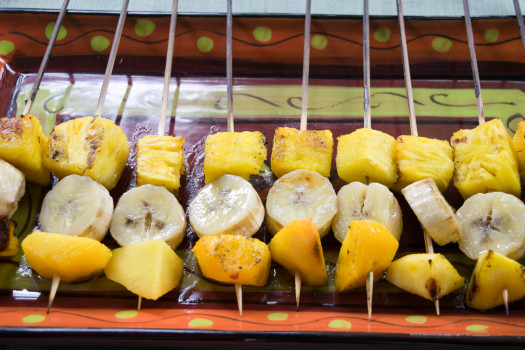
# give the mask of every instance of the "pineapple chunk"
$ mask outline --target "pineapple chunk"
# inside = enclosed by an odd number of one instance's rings
[[[14,234],[15,227],[9,220],[9,219],[5,216],[0,219],[0,257],[13,257],[17,255],[18,251],[18,238]]]
[[[479,257],[470,279],[466,296],[466,305],[474,309],[486,310],[504,304],[503,295],[503,290],[508,290],[508,302],[519,300],[525,296],[525,267],[517,262],[502,255],[489,250]]]
[[[440,254],[410,254],[398,259],[391,264],[386,273],[386,279],[393,284],[409,292],[420,296],[428,300],[437,300],[455,290],[463,285],[464,279],[444,256]]]
[[[271,167],[274,173],[278,178],[288,173],[298,169],[302,169],[315,171],[326,177],[330,177],[333,147],[333,138],[330,130],[306,130],[302,131],[292,128],[283,127],[275,129],[271,159]]]
[[[454,165],[452,160],[453,156],[453,151],[448,141],[433,139],[424,137],[410,136],[398,136],[397,142],[398,181],[393,185],[392,189],[396,191],[400,191],[405,187],[415,182],[428,178],[434,179],[441,193],[447,188],[453,175]]]
[[[365,285],[367,276],[369,272],[373,272],[375,282],[382,276],[383,271],[387,269],[394,257],[399,245],[398,241],[394,237],[383,224],[371,221],[351,220],[350,226],[339,253],[336,268],[335,284],[338,291],[358,288]]]
[[[500,119],[494,119],[471,130],[460,130],[453,134],[451,143],[455,150],[454,159],[455,167],[454,184],[464,199],[468,198],[477,193],[496,192],[505,192],[520,197],[521,191],[520,177],[518,172],[517,155],[512,141]]]
[[[152,240],[138,243],[116,249],[112,251],[112,256],[104,270],[106,275],[109,279],[121,284],[134,293],[147,299],[156,300],[177,286],[182,276],[183,270],[183,262],[171,248],[162,240]]]
[[[515,147],[517,154],[517,159],[520,177],[522,182],[525,182],[525,120],[522,120],[518,125],[518,129],[516,133],[513,138],[513,143]]]
[[[267,245],[261,241],[253,238],[236,235],[223,234],[215,236],[205,236],[199,239],[192,250],[205,277],[221,282],[226,283],[244,285],[262,286],[266,284],[269,275],[271,260],[271,255]]]
[[[137,166],[136,170],[137,182],[137,187],[146,184],[151,184],[157,186],[163,186],[169,191],[174,192],[180,188],[180,177],[184,172],[184,137],[163,136],[153,135],[148,135],[138,140],[137,145]]]
[[[380,131],[367,128],[363,128],[338,138],[336,161],[338,176],[345,181],[349,183],[356,181],[364,183],[367,176],[370,182],[377,182],[382,184],[389,188],[396,182],[397,178],[396,147],[396,140],[391,136]]]
[[[65,122],[55,126],[49,138],[47,151],[44,155],[44,165],[56,176],[60,179],[68,175],[75,174],[89,176],[110,190],[114,188],[121,176],[129,155],[129,144],[125,135],[121,129],[110,120],[100,117],[83,117]]]
[[[73,282],[86,279],[89,277],[102,271],[107,264],[111,256],[111,250],[97,240],[86,237],[72,236],[53,233],[48,233],[37,230],[30,234],[23,240],[21,245],[28,264],[39,274],[45,278],[51,279],[57,272],[62,282]]]
[[[204,158],[203,171],[205,175],[205,183],[207,184],[226,174],[237,175],[249,181],[250,175],[254,175],[258,174],[263,163],[267,159],[266,138],[259,130],[254,132],[221,132],[210,135],[206,138],[205,145],[205,154]]]
[[[313,286],[327,284],[327,272],[322,248],[319,234],[317,230],[315,222],[311,219],[294,221],[283,227],[272,239],[268,246],[273,260],[283,266],[293,274],[299,273],[302,281],[306,284]]]
[[[50,181],[50,172],[44,167],[42,162],[43,152],[46,152],[48,139],[43,133],[38,118],[30,114],[26,115],[17,117],[0,119],[0,158],[12,164],[17,168],[24,173],[27,181],[42,185],[47,185]]]

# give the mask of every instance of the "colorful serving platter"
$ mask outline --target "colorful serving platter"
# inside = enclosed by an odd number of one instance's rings
[[[331,234],[322,241],[329,273],[329,285],[318,288],[303,287],[300,311],[296,311],[292,276],[275,263],[266,287],[244,287],[244,316],[238,314],[234,286],[220,284],[203,277],[190,250],[198,238],[188,224],[187,237],[177,251],[186,266],[180,286],[155,302],[145,300],[137,311],[137,297],[102,275],[81,283],[61,284],[51,313],[46,314],[50,283],[31,270],[21,253],[13,259],[0,260],[0,338],[26,340],[65,335],[86,339],[96,334],[99,340],[160,339],[165,342],[255,339],[261,341],[301,343],[314,340],[332,343],[359,341],[518,344],[525,340],[525,301],[512,302],[508,318],[503,308],[482,312],[464,307],[464,287],[441,300],[441,316],[436,316],[433,303],[407,293],[382,280],[375,285],[373,317],[368,322],[365,289],[336,293],[333,280],[339,244]],[[301,80],[304,19],[299,17],[254,17],[234,17],[233,31],[235,131],[259,130],[267,134],[269,153],[276,126],[298,126],[301,106]],[[174,72],[171,83],[167,133],[186,138],[186,170],[178,197],[184,209],[204,183],[202,168],[204,138],[210,133],[226,130],[225,21],[224,16],[179,16],[175,45]],[[449,140],[454,131],[478,125],[464,20],[459,19],[427,20],[419,19],[406,21],[419,135]],[[123,177],[112,193],[115,199],[134,185],[134,147],[139,136],[156,133],[160,105],[169,22],[168,15],[128,16],[102,116],[117,122],[127,135],[133,149]],[[59,122],[94,113],[117,19],[114,14],[71,13],[66,16],[32,111],[41,121],[47,134]],[[362,72],[362,22],[361,18],[319,17],[312,20],[311,62],[308,129],[331,129],[335,138],[362,127],[363,105]],[[525,108],[525,53],[515,18],[475,19],[474,28],[486,115],[501,118],[512,136]],[[56,18],[56,13],[0,12],[0,115],[10,117],[22,112]],[[397,19],[371,19],[372,126],[393,136],[410,134]],[[48,189],[30,184],[13,220],[20,241],[38,225],[38,209]],[[397,196],[403,209],[404,225],[398,256],[425,251],[421,227],[402,196]],[[434,248],[447,256],[463,276],[470,277],[474,263],[452,245]],[[250,180],[264,201],[274,180],[268,160],[259,174]],[[451,185],[444,194],[456,209],[463,201]],[[336,191],[344,184],[335,171],[335,146],[331,179]],[[271,237],[264,225],[255,237],[268,243]],[[109,236],[103,242],[113,248],[117,244]]]

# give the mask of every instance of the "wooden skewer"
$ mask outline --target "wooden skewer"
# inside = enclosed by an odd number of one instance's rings
[[[509,313],[508,296],[508,290],[506,289],[504,289],[502,293],[506,312],[506,317],[509,317]]]
[[[137,310],[141,310],[142,298],[142,296],[138,296],[138,299]]]
[[[96,108],[94,116],[101,116],[106,96],[109,83],[113,69],[114,64],[117,52],[125,21],[126,17],[129,0],[124,0],[123,3],[113,41],[112,46],[109,57],[99,98]]]
[[[464,13],[465,19],[466,28],[468,40],[468,44],[470,55],[473,74],[473,79],[475,91],[476,101],[478,116],[478,121],[480,125],[485,122],[484,108],[483,105],[479,75],[473,35],[471,19],[469,8],[468,0],[463,0]]]
[[[373,287],[373,282],[374,276],[373,271],[370,271],[367,276],[366,283],[367,304],[368,316],[368,320],[370,323],[372,316],[372,307]]]
[[[418,136],[416,118],[414,104],[410,70],[407,45],[403,12],[401,0],[397,0],[397,7],[401,41],[402,54],[404,75],[409,109],[409,117],[411,133],[414,136]],[[432,253],[434,252],[431,239],[426,231],[424,229],[424,239],[427,253]],[[440,312],[439,301],[437,298],[434,302],[437,316]]]
[[[237,301],[238,308],[240,316],[242,317],[243,312],[243,308],[242,291],[242,285],[240,284],[235,284],[235,289]]]
[[[47,310],[47,314],[49,314],[50,310],[55,298],[56,294],[60,281],[60,276],[58,273],[54,273],[52,280],[51,288],[50,290],[48,306]]]
[[[54,45],[60,29],[68,6],[69,0],[64,0],[58,17],[54,28],[49,41],[42,61],[34,83],[28,100],[22,113],[22,115],[28,114],[33,104],[42,79],[50,57],[52,49]]]
[[[522,42],[525,49],[525,27],[523,18],[521,10],[519,3],[519,0],[513,0],[516,16],[519,25],[520,33],[522,40]]]
[[[295,274],[295,288],[296,306],[296,311],[299,311],[300,297],[301,288],[302,280],[301,282],[301,277],[298,271],[296,271]]]

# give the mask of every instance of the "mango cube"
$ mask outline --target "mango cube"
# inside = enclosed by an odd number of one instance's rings
[[[44,166],[42,160],[43,156],[43,152],[46,152],[48,139],[43,133],[38,118],[28,113],[27,115],[0,119],[0,158],[10,163],[24,173],[27,181],[42,185],[47,185],[50,181],[50,172]]]
[[[205,151],[203,169],[205,176],[205,183],[207,184],[226,174],[237,175],[248,181],[251,175],[258,174],[263,163],[267,159],[266,138],[259,130],[254,132],[221,132],[210,135],[206,138],[205,145]]]
[[[396,239],[383,224],[371,221],[353,220],[350,223],[350,227],[340,249],[336,267],[336,275],[335,282],[337,290],[341,291],[358,288],[364,286],[369,272],[373,272],[374,281],[376,281],[381,277],[383,272],[387,269],[394,257],[399,245]]]
[[[271,167],[274,173],[278,178],[294,170],[303,169],[317,172],[323,176],[330,177],[333,147],[333,138],[330,130],[298,130],[294,128],[282,127],[275,130],[271,159]]]
[[[396,140],[391,136],[380,131],[367,128],[361,128],[349,134],[338,137],[336,161],[338,176],[345,181],[349,183],[357,181],[364,183],[367,176],[370,183],[377,182],[382,184],[389,188],[397,181],[396,144]]]
[[[262,286],[265,285],[269,276],[271,261],[271,255],[267,245],[258,239],[236,235],[222,234],[215,236],[204,236],[197,241],[192,251],[199,264],[201,270],[205,277],[224,283],[244,285]]]
[[[112,280],[123,285],[132,292],[147,299],[156,300],[173,289],[178,285],[183,273],[183,262],[171,248],[162,240],[150,240],[119,248],[112,250],[112,256],[104,270],[108,279]]]
[[[521,188],[516,149],[513,142],[500,119],[494,119],[469,130],[460,130],[452,135],[451,144],[454,149],[454,161],[455,167],[454,184],[464,199],[468,198],[477,193],[496,192],[504,192],[520,197]]]
[[[299,273],[302,281],[306,284],[313,286],[327,284],[327,272],[322,248],[319,234],[317,230],[315,222],[311,219],[294,221],[285,226],[273,237],[268,246],[273,260],[283,266],[293,274]]]
[[[453,151],[448,141],[408,135],[409,136],[398,136],[397,142],[398,181],[393,185],[392,189],[396,191],[400,191],[405,187],[415,182],[428,178],[434,179],[441,193],[447,188],[452,178],[454,169],[453,156]]]
[[[157,186],[163,186],[172,193],[180,188],[180,176],[185,172],[184,159],[184,137],[163,136],[155,135],[147,135],[138,140],[137,145],[137,168],[136,166],[137,186],[151,184]]]
[[[88,176],[100,183],[109,190],[113,189],[120,178],[127,161],[130,147],[126,136],[118,125],[110,120],[102,117],[84,117],[67,121],[55,126],[49,138],[47,151],[44,155],[44,165],[56,176],[60,179],[68,175],[74,174]]]
[[[91,276],[101,272],[107,264],[111,256],[111,250],[97,240],[88,237],[72,236],[60,234],[43,232],[36,230],[25,238],[22,242],[21,246],[26,258],[28,264],[39,274],[45,278],[52,279],[55,273],[59,274],[61,282],[73,282],[86,279]]]
[[[489,250],[479,257],[469,282],[465,301],[467,306],[477,309],[486,310],[504,304],[503,291],[507,289],[509,302],[519,300],[525,296],[525,267],[517,262],[493,251]]]
[[[386,273],[386,279],[391,283],[409,292],[420,296],[428,300],[437,300],[455,290],[463,285],[464,279],[444,256],[440,254],[410,254],[398,259],[391,264]]]

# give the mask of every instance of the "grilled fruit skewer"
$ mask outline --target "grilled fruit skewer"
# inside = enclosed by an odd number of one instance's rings
[[[337,240],[342,243],[344,240],[349,228],[349,224],[351,220],[366,220],[375,221],[383,224],[398,241],[402,232],[402,212],[395,196],[389,191],[387,187],[379,183],[373,183],[366,185],[359,182],[353,182],[342,187],[337,194],[337,212],[332,223],[332,229]]]
[[[419,220],[424,229],[432,238],[435,242],[441,246],[451,242],[457,242],[461,237],[461,225],[454,209],[450,206],[441,193],[433,179],[424,179],[405,187],[402,191],[402,193]]]
[[[43,231],[76,236],[80,236],[92,238],[99,241],[103,240],[108,230],[113,214],[113,200],[106,188],[89,177],[76,175],[69,175],[64,178],[55,185],[52,190],[47,193],[43,201],[39,218]]]
[[[269,231],[274,235],[284,227],[295,220],[309,219],[313,219],[318,229],[321,239],[329,232],[333,218],[337,211],[336,194],[329,180],[318,173],[314,171],[300,169],[289,173],[283,176],[277,180],[269,191],[266,203],[266,224]]]
[[[163,240],[174,250],[182,241],[185,235],[186,223],[184,210],[175,197],[175,196],[163,187],[151,185],[144,185],[132,189],[123,194],[119,200],[113,214],[113,218],[111,222],[110,231],[113,238],[122,246],[131,245],[140,242],[157,239]]]
[[[18,207],[18,203],[24,194],[26,185],[24,174],[16,168],[7,162],[0,159],[0,217],[7,217],[9,220],[16,211]]]
[[[464,202],[463,206],[458,209],[457,214],[460,220],[462,228],[462,238],[458,241],[460,250],[473,260],[479,259],[480,254],[490,249],[509,258],[516,260],[519,259],[525,255],[525,204],[520,200],[512,195],[500,192],[493,192],[484,194],[479,193],[471,197]]]
[[[189,204],[189,219],[191,225],[199,237],[217,235],[225,233],[236,235],[252,236],[260,227],[264,219],[264,207],[258,194],[249,182],[238,176],[226,174],[218,178],[202,188]]]

